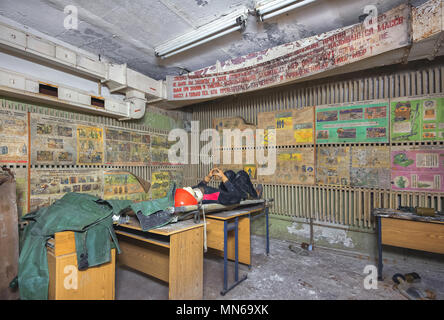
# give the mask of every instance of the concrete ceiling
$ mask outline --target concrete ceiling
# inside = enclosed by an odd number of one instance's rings
[[[249,17],[247,27],[242,33],[237,32],[164,60],[154,57],[154,48],[158,45],[212,21],[243,6],[254,8],[254,0],[31,0],[0,0],[0,15],[72,45],[102,56],[116,63],[127,63],[129,67],[155,79],[164,79],[166,75],[177,75],[185,68],[192,71],[249,53],[265,49],[356,23],[366,4],[375,4],[379,11],[383,12],[408,1],[404,0],[320,0],[315,3],[259,24],[253,16]],[[79,30],[65,30],[63,23],[66,16],[63,11],[66,5],[74,5],[79,9]],[[422,4],[426,0],[415,0],[414,4]]]

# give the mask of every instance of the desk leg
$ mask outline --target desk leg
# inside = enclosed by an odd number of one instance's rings
[[[235,282],[237,282],[239,278],[239,256],[238,251],[239,243],[238,232],[239,220],[237,217],[235,220]]]
[[[224,220],[224,287],[222,291],[221,290],[221,295],[225,295],[225,294],[247,278],[247,275],[244,275],[239,281],[239,271],[238,264],[239,266],[238,247],[238,230],[239,218],[235,218],[234,227],[228,228],[228,222]],[[228,249],[227,245],[228,239],[228,231],[234,230],[235,232],[235,282],[228,288],[227,270],[228,264],[228,259],[227,255]]]
[[[269,247],[269,208],[267,207],[265,208],[266,226],[266,254],[268,255],[270,250]]]
[[[227,286],[228,288],[227,279],[227,266],[228,258],[227,260],[228,250],[227,246],[228,240],[228,230],[227,221],[224,221],[224,288],[223,292],[227,292]]]
[[[378,232],[378,237],[377,241],[378,245],[378,279],[379,281],[383,281],[382,273],[383,269],[383,265],[382,248],[382,234],[381,217],[378,216],[377,218]]]
[[[201,300],[203,297],[203,228],[195,228],[175,234],[170,236],[169,274],[169,299],[174,300],[189,300],[194,299]]]

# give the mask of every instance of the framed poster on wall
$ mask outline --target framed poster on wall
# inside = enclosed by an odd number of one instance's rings
[[[31,137],[32,141],[31,156],[31,163],[34,165],[42,164],[61,165],[76,165],[76,155],[77,141],[76,130],[77,126],[73,120],[65,119],[38,114],[31,114]]]
[[[316,142],[320,144],[345,143],[363,143],[388,142],[389,132],[388,133],[389,114],[388,109],[389,105],[388,101],[370,101],[351,104],[329,105],[316,107]]]
[[[438,96],[431,96],[413,97],[391,100],[391,142],[426,141],[433,141],[444,140],[444,95]]]
[[[315,155],[314,148],[310,147],[311,148],[303,148],[281,149],[277,150],[276,155],[276,169],[274,175],[259,175],[259,182],[270,184],[286,184],[309,185],[314,185],[315,181]]]
[[[353,146],[351,149],[351,164],[350,171],[351,187],[372,188],[390,189],[390,148],[387,146]]]
[[[317,152],[316,183],[320,185],[350,186],[350,166],[351,152],[350,147],[318,147]]]
[[[314,107],[304,107],[306,108],[282,110],[272,112],[258,113],[258,128],[264,130],[265,138],[264,136],[265,146],[267,144],[269,132],[267,131],[274,128],[276,132],[276,146],[289,146],[305,144],[314,144],[313,130],[314,112]]]
[[[27,113],[8,109],[0,109],[0,163],[28,163],[28,152],[29,148],[28,143],[28,117]]]
[[[406,191],[417,191],[440,192],[444,192],[444,146],[402,146],[400,147],[392,147],[391,154],[391,158],[392,172],[391,177],[393,190]]]

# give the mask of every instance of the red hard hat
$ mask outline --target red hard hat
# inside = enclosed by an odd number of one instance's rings
[[[184,189],[177,189],[175,193],[175,207],[179,207],[197,205],[198,203],[197,199],[188,191]]]

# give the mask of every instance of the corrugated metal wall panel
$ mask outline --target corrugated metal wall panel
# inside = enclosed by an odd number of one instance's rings
[[[382,69],[356,74],[345,80],[340,78],[321,80],[308,84],[298,84],[272,90],[264,90],[256,93],[212,101],[193,106],[193,120],[200,122],[201,129],[212,128],[212,118],[227,117],[242,117],[249,123],[257,125],[257,113],[319,105],[383,99],[439,93],[444,92],[444,62],[437,61],[433,63],[424,63],[418,68],[418,64],[401,67],[393,71]],[[355,188],[316,186],[278,185],[264,185],[264,196],[276,199],[270,213],[277,215],[304,218],[312,217],[319,221],[333,223],[360,228],[367,230],[376,228],[371,215],[371,209],[376,207],[397,208],[400,204],[408,206],[429,206],[438,210],[443,210],[444,202],[444,194],[405,193],[386,190],[379,190]],[[199,164],[194,171],[196,182],[208,173],[211,166]],[[437,144],[443,145],[443,141]]]

